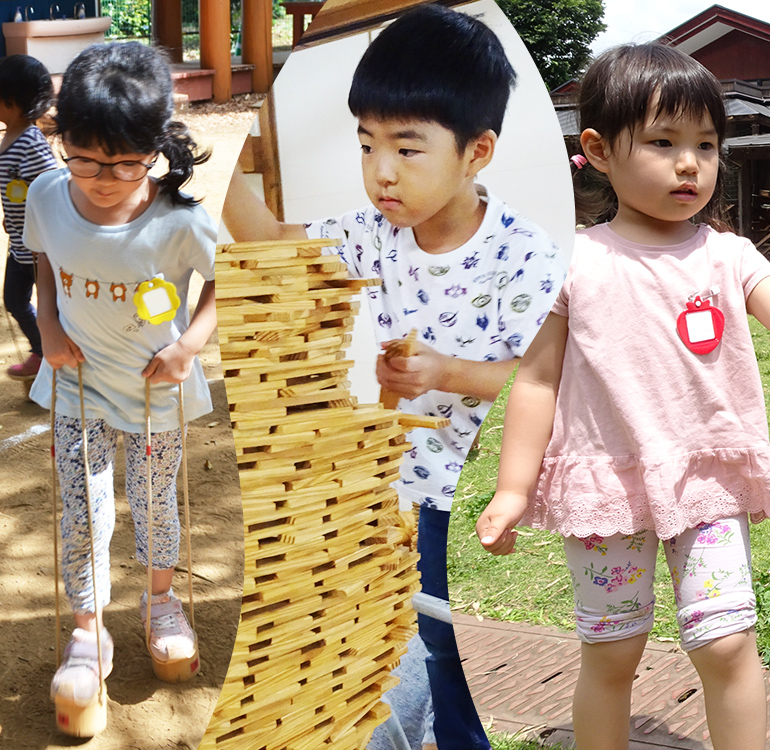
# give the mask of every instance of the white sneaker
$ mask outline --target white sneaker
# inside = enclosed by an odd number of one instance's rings
[[[100,684],[100,677],[96,633],[76,627],[70,640],[64,651],[62,662],[53,678],[51,686],[51,700],[62,699],[80,706],[90,705],[98,699]],[[101,634],[102,674],[105,679],[113,669],[113,640],[106,628],[102,628]]]
[[[151,603],[150,638],[149,648],[157,661],[165,662],[191,658],[196,652],[195,635],[184,613],[181,601],[170,590],[166,593],[152,596]],[[146,629],[147,591],[142,594],[140,605],[140,612],[143,624]]]

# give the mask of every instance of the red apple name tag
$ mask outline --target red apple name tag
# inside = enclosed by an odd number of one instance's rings
[[[698,295],[692,301],[687,301],[687,309],[678,316],[677,323],[677,330],[682,341],[689,350],[700,355],[709,353],[717,347],[724,331],[725,320],[723,312]]]

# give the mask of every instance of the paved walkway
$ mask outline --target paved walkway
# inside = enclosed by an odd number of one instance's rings
[[[560,741],[568,748],[573,740],[571,724],[571,700],[579,666],[579,642],[574,634],[565,634],[554,629],[499,622],[453,613],[454,627],[467,678],[476,706],[485,726],[491,721],[494,730],[543,738],[547,744]],[[700,683],[688,657],[673,645],[650,643],[644,653],[635,683],[632,701],[632,728],[630,750],[652,750],[656,748],[685,748],[689,750],[711,750]],[[596,705],[597,717],[601,714],[602,706]]]

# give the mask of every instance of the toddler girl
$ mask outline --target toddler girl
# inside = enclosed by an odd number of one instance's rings
[[[49,73],[40,61],[27,55],[10,55],[0,59],[0,120],[7,126],[0,148],[0,194],[3,210],[3,226],[9,237],[9,252],[6,263],[3,296],[6,309],[15,319],[29,343],[30,353],[24,361],[10,366],[6,372],[12,379],[32,381],[39,370],[42,352],[35,307],[30,303],[36,275],[35,258],[22,241],[28,185],[41,173],[55,168],[57,163],[48,141],[35,122],[47,112],[52,103],[53,87]]]
[[[94,45],[77,56],[65,73],[57,104],[56,127],[62,141],[67,168],[41,175],[30,190],[24,242],[39,255],[39,317],[45,361],[30,394],[44,408],[52,404],[52,370],[58,371],[55,381],[55,453],[63,503],[62,562],[65,590],[72,607],[76,626],[50,690],[58,706],[90,706],[100,692],[96,630],[100,629],[103,673],[110,673],[113,643],[96,614],[110,600],[109,545],[115,518],[112,475],[117,438],[122,432],[126,457],[126,490],[135,525],[138,561],[148,565],[148,530],[145,464],[145,379],[151,383],[153,533],[152,612],[149,647],[156,663],[190,660],[188,677],[198,671],[194,635],[171,588],[179,540],[175,482],[182,452],[177,383],[184,381],[184,415],[191,420],[212,410],[208,387],[197,356],[215,327],[213,275],[216,230],[209,216],[179,188],[191,177],[193,166],[209,156],[199,154],[184,125],[173,120],[172,84],[167,64],[156,51],[137,43]],[[194,315],[189,321],[187,298],[189,280],[194,269],[206,279]],[[88,480],[93,508],[96,573],[92,580],[85,489]],[[79,369],[82,373],[90,478],[85,477],[80,416]],[[168,172],[157,180],[148,174],[161,155],[168,161]],[[164,296],[159,305],[141,292],[150,288]],[[146,614],[146,591],[139,605],[143,619]]]
[[[651,44],[618,47],[599,56],[586,74],[580,96],[581,144],[586,164],[578,169],[578,181],[590,183],[590,195],[579,190],[577,205],[583,214],[604,221],[577,234],[572,266],[556,305],[522,361],[508,403],[496,494],[476,524],[482,545],[496,555],[513,551],[517,523],[562,533],[572,576],[582,659],[573,705],[574,732],[580,750],[619,750],[628,746],[631,687],[653,620],[653,577],[658,539],[663,543],[675,591],[682,644],[702,679],[710,734],[715,750],[765,748],[765,691],[754,631],[756,618],[748,542],[747,511],[760,520],[770,508],[770,452],[763,396],[746,313],[770,327],[770,266],[749,241],[726,232],[719,215],[720,152],[727,120],[718,81],[696,61],[668,46]]]

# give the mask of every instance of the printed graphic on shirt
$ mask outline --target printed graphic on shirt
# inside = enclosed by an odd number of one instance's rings
[[[102,289],[110,291],[101,298],[114,303],[126,303],[130,287],[132,291],[133,306],[129,310],[135,322],[127,325],[122,329],[128,333],[136,332],[147,322],[155,325],[173,320],[181,303],[174,284],[163,279],[162,274],[153,277],[152,279],[126,283],[120,282],[101,282],[95,279],[81,278],[59,267],[59,279],[61,283],[63,295],[71,299],[73,295],[73,284],[82,291],[86,300],[98,301]]]
[[[419,341],[445,355],[476,361],[500,361],[520,357],[545,319],[566,275],[566,260],[542,229],[490,196],[482,226],[466,245],[441,255],[425,253],[416,244],[412,230],[393,226],[373,207],[307,225],[308,236],[335,238],[345,243],[336,250],[354,278],[380,277],[383,285],[366,290],[377,343],[403,337],[416,327]],[[408,437],[414,448],[405,454],[398,493],[410,500],[443,510],[450,510],[459,473],[473,439],[492,403],[470,395],[431,391],[410,401],[402,399],[398,408],[409,413],[450,418],[453,424],[442,430],[414,429]]]

